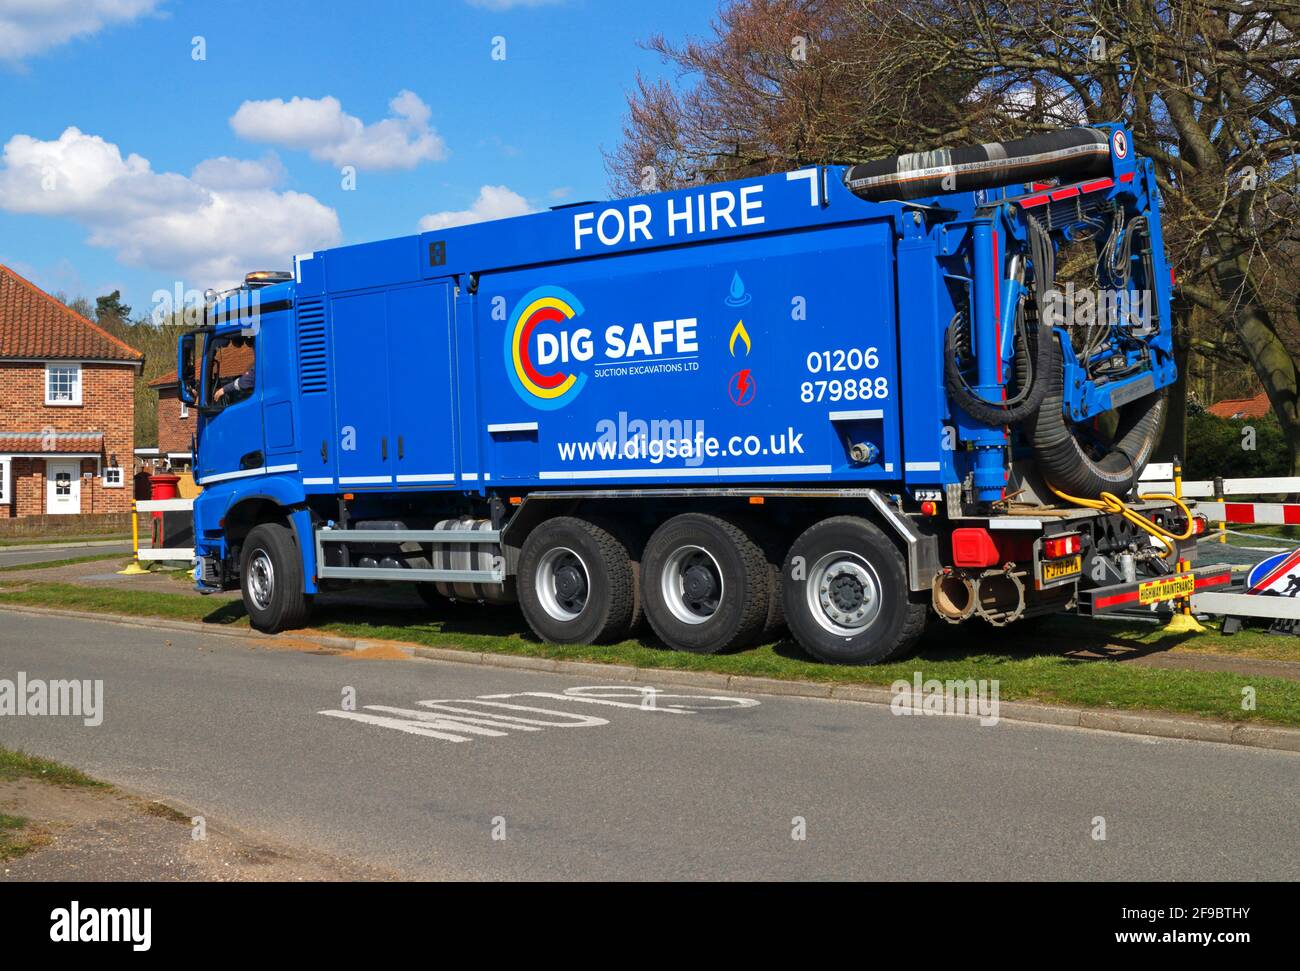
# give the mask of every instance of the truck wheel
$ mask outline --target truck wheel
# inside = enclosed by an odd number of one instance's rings
[[[839,516],[820,521],[805,531],[791,546],[783,572],[784,601],[787,623],[796,640],[810,655],[824,662],[843,664],[875,664],[900,656],[910,649],[925,628],[927,605],[910,600],[905,561],[893,543],[875,525],[859,517]]]
[[[677,516],[662,525],[649,539],[642,562],[642,598],[648,620],[657,635],[670,647],[697,653],[711,654],[747,646],[762,631],[769,616],[770,592],[770,567],[762,550],[742,529],[723,519],[709,515],[691,513]]]
[[[744,519],[736,522],[757,542],[767,558],[769,566],[769,610],[762,629],[755,641],[761,644],[778,640],[786,632],[782,583],[782,569],[787,542],[779,530],[773,528],[767,523]]]
[[[310,613],[311,598],[304,593],[302,561],[289,527],[276,523],[263,523],[250,532],[242,547],[240,577],[243,602],[253,627],[261,632],[272,633],[303,626]]]
[[[519,604],[530,627],[539,638],[552,643],[587,644],[622,640],[628,635],[634,615],[635,582],[628,550],[614,535],[592,522],[573,517],[557,517],[540,524],[523,543],[517,573]]]

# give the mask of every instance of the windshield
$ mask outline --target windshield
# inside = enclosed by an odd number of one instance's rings
[[[246,399],[252,394],[255,386],[255,338],[241,335],[234,335],[229,337],[217,337],[212,340],[210,353],[208,358],[209,378],[207,385],[210,398],[209,405],[222,408]]]

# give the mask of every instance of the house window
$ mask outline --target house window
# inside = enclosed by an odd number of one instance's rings
[[[0,505],[9,504],[12,500],[11,469],[11,459],[0,457]]]
[[[81,364],[46,364],[46,405],[82,405]]]
[[[188,404],[182,401],[180,404],[179,417],[186,420],[189,416],[189,408]]]
[[[103,471],[103,483],[106,488],[119,488],[123,487],[124,481],[124,475],[121,467],[106,467]]]

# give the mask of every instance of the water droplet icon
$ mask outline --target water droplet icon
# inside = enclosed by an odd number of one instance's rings
[[[733,272],[733,278],[730,285],[729,294],[725,301],[729,306],[738,307],[746,305],[751,302],[752,297],[746,291],[744,282],[738,272]]]

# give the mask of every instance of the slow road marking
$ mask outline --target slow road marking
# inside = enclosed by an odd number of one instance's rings
[[[604,685],[567,688],[563,692],[535,691],[483,695],[473,698],[416,701],[417,708],[402,708],[383,705],[364,705],[361,710],[328,709],[318,713],[329,717],[455,743],[557,729],[594,728],[610,724],[609,720],[587,711],[573,711],[520,703],[540,699],[574,705],[669,716],[688,716],[701,711],[757,708],[760,702],[755,699],[732,696],[669,693],[654,687]]]

